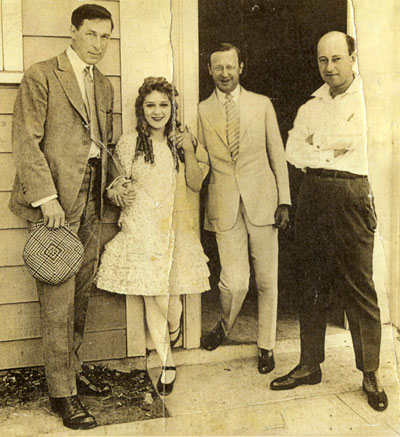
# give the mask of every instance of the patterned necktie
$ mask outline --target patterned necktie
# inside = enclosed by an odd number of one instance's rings
[[[97,116],[96,103],[94,89],[94,82],[90,74],[90,67],[86,66],[84,70],[84,78],[86,94],[86,99],[85,104],[88,114],[90,122],[90,131],[91,139],[97,145],[100,139],[100,134]]]
[[[225,104],[226,112],[226,131],[229,149],[232,157],[233,161],[236,161],[239,154],[239,131],[240,126],[238,109],[237,105],[233,100],[233,96],[230,94],[226,94],[226,100]]]

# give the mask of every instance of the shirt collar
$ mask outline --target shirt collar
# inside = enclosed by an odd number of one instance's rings
[[[361,78],[359,75],[355,75],[353,82],[351,84],[345,92],[336,96],[337,97],[340,95],[343,96],[347,94],[351,94],[356,93],[360,91],[362,91],[362,83]],[[330,91],[330,87],[325,83],[311,95],[315,97],[325,100],[332,100],[332,97]]]
[[[239,84],[238,84],[234,90],[230,93],[232,96],[232,100],[235,102],[237,102],[239,98],[241,90],[241,88]],[[223,92],[216,88],[216,94],[219,101],[223,104],[225,104],[226,100],[226,93]]]
[[[74,71],[76,75],[81,74],[82,74],[85,68],[89,66],[89,73],[92,78],[93,78],[93,65],[89,65],[82,60],[79,56],[73,49],[70,45],[66,51],[66,53]]]

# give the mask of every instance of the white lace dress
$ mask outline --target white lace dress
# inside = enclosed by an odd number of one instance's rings
[[[174,160],[166,142],[153,142],[154,164],[146,163],[142,155],[133,161],[137,138],[135,134],[121,136],[115,152],[134,183],[136,197],[133,203],[121,212],[120,221],[121,229],[111,241],[106,244],[96,278],[97,287],[112,292],[130,295],[158,295],[199,293],[209,289],[209,272],[207,264],[208,259],[205,255],[188,210],[184,172],[184,165],[180,161],[179,172],[176,172]]]

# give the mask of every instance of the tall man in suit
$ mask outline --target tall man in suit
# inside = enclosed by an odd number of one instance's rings
[[[224,42],[211,53],[208,68],[216,87],[211,96],[199,104],[199,145],[197,149],[197,159],[211,171],[205,215],[205,229],[216,233],[221,269],[219,286],[222,311],[221,319],[210,334],[202,339],[202,347],[211,351],[219,346],[232,329],[248,291],[250,273],[248,251],[248,243],[253,263],[258,293],[258,344],[259,350],[258,369],[260,373],[269,373],[274,367],[273,350],[275,343],[277,308],[278,229],[284,229],[288,222],[290,199],[288,173],[281,137],[274,108],[268,97],[247,91],[238,83],[243,67],[239,48]]]
[[[302,384],[318,384],[321,380],[320,364],[324,361],[324,343],[328,308],[332,302],[331,293],[335,290],[346,312],[352,337],[357,367],[363,374],[363,389],[372,408],[382,412],[388,405],[387,397],[377,375],[379,364],[381,336],[381,321],[376,292],[372,277],[374,233],[377,224],[373,198],[368,179],[366,114],[361,79],[352,71],[355,60],[355,43],[353,38],[340,32],[329,32],[320,39],[317,48],[317,60],[320,74],[325,83],[313,94],[313,98],[300,107],[287,143],[287,160],[305,172],[299,194],[296,216],[296,237],[299,256],[299,282],[302,299],[300,310],[300,328],[301,350],[300,363],[289,373],[272,381],[271,387],[274,391],[292,389]]]
[[[113,89],[110,82],[95,66],[104,56],[113,27],[112,15],[102,6],[85,4],[73,11],[71,19],[71,44],[66,51],[53,58],[33,65],[26,72],[20,85],[14,108],[12,139],[17,171],[9,206],[15,214],[27,220],[31,229],[35,222],[43,220],[47,226],[56,228],[68,223],[73,231],[77,233],[84,247],[84,261],[78,274],[60,285],[55,286],[37,282],[38,295],[41,308],[45,370],[52,410],[61,414],[65,426],[76,429],[86,429],[96,426],[96,421],[80,402],[77,393],[89,395],[105,395],[111,392],[110,386],[90,380],[82,371],[80,361],[77,353],[82,341],[89,295],[99,256],[99,243],[100,219],[103,208],[103,198],[109,161],[106,153],[101,144],[107,145],[112,136]],[[122,184],[125,180],[121,179],[115,185]]]

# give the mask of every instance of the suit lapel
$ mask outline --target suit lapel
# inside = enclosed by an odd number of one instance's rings
[[[76,77],[65,51],[63,53],[57,56],[58,64],[58,68],[55,72],[66,95],[71,104],[77,111],[88,125],[88,121],[89,122],[86,110]]]
[[[207,117],[210,124],[215,130],[218,135],[225,145],[228,147],[226,133],[226,129],[225,122],[221,114],[221,105],[218,99],[215,90],[210,97],[208,103]]]
[[[94,80],[95,94],[97,114],[99,127],[102,140],[104,141],[105,137],[106,121],[106,108],[107,110],[106,101],[106,94],[105,92],[106,86],[104,77],[95,66],[93,72],[94,76]]]
[[[239,99],[239,103],[240,125],[240,139],[241,141],[245,133],[250,124],[254,119],[254,108],[252,105],[251,93],[250,93],[242,87]]]
[[[215,90],[214,93],[209,97],[207,114],[209,122],[215,130],[222,141],[228,148],[226,133],[226,129],[225,122],[221,114],[221,108]],[[254,119],[254,108],[252,105],[253,102],[251,97],[251,93],[246,90],[242,86],[239,100],[240,133],[240,139],[241,141],[250,124]]]

